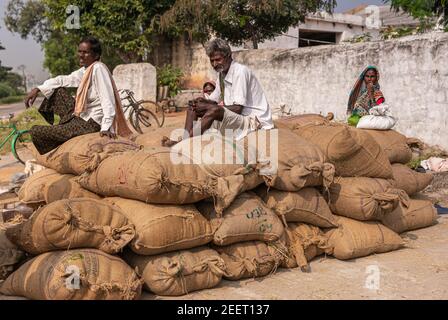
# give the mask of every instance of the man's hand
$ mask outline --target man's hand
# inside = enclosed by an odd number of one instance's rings
[[[102,137],[106,136],[112,139],[116,139],[117,137],[117,135],[109,130],[105,131],[100,131],[100,137]]]
[[[33,104],[39,93],[40,92],[38,88],[33,88],[28,94],[24,101],[26,108],[28,108],[33,105]]]
[[[207,101],[209,100],[206,100],[202,101],[198,101],[192,108],[198,117],[203,117],[206,112],[211,108],[216,107],[216,103],[211,103]]]

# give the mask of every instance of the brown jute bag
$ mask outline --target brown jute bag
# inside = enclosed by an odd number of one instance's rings
[[[437,223],[437,217],[438,219],[437,211],[431,201],[423,200],[411,199],[408,208],[400,204],[395,210],[383,217],[382,222],[385,226],[398,233],[402,233],[403,232],[431,226]]]
[[[233,201],[236,196],[246,190],[253,189],[263,181],[254,166],[241,164],[204,164],[192,162],[191,157],[175,151],[161,151],[149,152],[145,151],[124,153],[112,156],[104,160],[93,173],[82,175],[78,180],[84,188],[104,196],[116,196],[133,199],[156,204],[190,204],[211,197],[215,198],[215,207],[219,215]]]
[[[213,242],[217,245],[223,246],[239,242],[255,240],[266,241],[266,242],[279,240],[284,231],[283,225],[281,221],[273,211],[266,207],[262,200],[253,193],[248,192],[239,195],[231,205],[225,209],[221,218],[217,216],[213,203],[205,201],[196,204],[199,211],[210,220],[214,230]]]
[[[334,164],[336,175],[346,177],[366,177],[383,178],[387,179],[392,177],[392,171],[391,166],[386,154],[379,145],[365,130],[353,128],[344,125],[336,124],[328,125],[309,125],[296,128],[294,132],[305,139],[317,145],[324,153],[330,163]]]
[[[167,296],[177,296],[184,295],[197,290],[212,288],[218,285],[226,271],[226,266],[223,260],[217,252],[207,247],[200,247],[192,249],[179,251],[153,256],[145,256],[137,255],[129,251],[125,252],[124,257],[128,264],[137,270],[145,284],[145,288],[158,295]]]
[[[74,250],[50,252],[42,254],[23,264],[20,268],[8,277],[0,286],[0,293],[6,295],[20,296],[36,300],[129,300],[138,299],[141,294],[142,283],[132,268],[119,258],[94,249],[80,249]]]
[[[277,250],[275,247],[259,241],[247,241],[222,247],[216,247],[216,250],[219,252],[227,267],[227,271],[224,277],[230,280],[237,280],[247,278],[262,277],[274,273],[283,260],[283,256]]]
[[[140,201],[115,197],[103,199],[107,202],[119,207],[131,223],[135,226],[136,234],[129,246],[136,253],[142,255],[152,255],[192,248],[207,244],[213,239],[213,232],[209,221],[203,217],[193,205],[161,205],[147,204]]]
[[[399,163],[406,164],[411,160],[412,156],[412,151],[407,142],[407,137],[401,134],[394,130],[366,130],[366,132],[374,138],[376,142],[380,145],[387,155],[390,163]]]
[[[390,181],[384,179],[360,177],[352,178],[337,177],[330,188],[330,201],[329,203],[331,211],[335,214],[359,220],[380,220],[394,209],[401,203],[405,206],[409,206],[409,197],[404,191],[393,187]]]
[[[60,173],[68,173],[77,175],[94,170],[102,160],[112,154],[134,150],[139,150],[140,146],[128,139],[119,137],[115,139],[107,137],[100,137],[99,133],[92,133],[75,137],[62,144],[62,145],[46,154],[37,156],[36,161],[41,165],[55,170]]]
[[[267,185],[276,189],[286,191],[296,191],[309,186],[323,186],[328,187],[332,182],[334,175],[334,166],[328,162],[323,152],[313,143],[299,137],[291,131],[287,129],[278,129],[278,140],[276,146],[278,157],[278,169],[276,173],[264,176],[265,181]]]
[[[429,173],[420,173],[415,171],[411,169],[405,165],[397,163],[392,165],[393,175],[393,183],[396,188],[404,190],[410,196],[421,191],[427,187],[431,183],[433,179],[433,175]]]
[[[8,238],[26,252],[33,254],[38,254],[50,251],[65,249],[86,248],[96,248],[108,253],[117,253],[135,237],[135,228],[128,220],[120,209],[98,200],[83,198],[66,200],[59,200],[40,208],[26,221],[8,229],[7,234]]]
[[[302,222],[321,227],[336,227],[335,218],[323,196],[314,188],[304,188],[295,192],[289,192],[272,189],[267,190],[266,188],[260,187],[255,190],[260,197],[265,201],[268,207],[280,216],[284,216],[287,222]]]
[[[0,281],[6,279],[6,277],[14,271],[14,266],[22,260],[24,256],[24,252],[22,251],[6,237],[6,231],[7,229],[14,225],[3,220],[2,214],[0,212]]]
[[[380,223],[371,221],[363,222],[343,217],[338,218],[339,228],[330,230],[326,232],[331,254],[338,259],[344,260],[367,256],[374,253],[383,253],[396,250],[402,247],[404,243],[400,236]]]

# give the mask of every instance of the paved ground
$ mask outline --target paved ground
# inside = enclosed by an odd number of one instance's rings
[[[17,103],[4,105],[0,105],[0,116],[6,116],[10,114],[10,113],[14,113],[17,114],[25,110],[25,106],[23,102],[19,102]],[[43,100],[44,99],[40,97],[38,98],[37,98],[33,105],[35,106],[39,106],[40,104]]]
[[[182,297],[160,297],[147,293],[143,293],[143,299],[228,299],[246,300],[267,299],[448,299],[448,216],[440,216],[438,225],[402,234],[407,243],[406,247],[398,251],[361,258],[348,261],[340,261],[331,257],[318,257],[311,262],[312,273],[304,273],[297,269],[280,269],[274,274],[264,278],[239,281],[222,281],[218,287],[211,289],[194,292]],[[24,167],[4,159],[0,163],[0,183],[8,180],[10,175]],[[443,205],[448,206],[448,188],[436,189],[429,188],[426,195]],[[183,125],[184,113],[171,115],[167,119],[167,126],[179,127]],[[373,270],[379,270],[379,287],[370,289],[365,287]],[[0,296],[0,300],[12,298]],[[444,187],[442,182],[437,184]]]

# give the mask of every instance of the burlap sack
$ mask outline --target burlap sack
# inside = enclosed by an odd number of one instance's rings
[[[227,267],[227,271],[224,277],[230,280],[237,280],[246,278],[261,277],[274,273],[283,260],[281,253],[277,251],[275,247],[269,245],[263,242],[257,241],[248,241],[246,242],[238,243],[228,246],[215,248],[219,252]]]
[[[327,236],[318,227],[303,223],[288,223],[288,227],[286,230],[286,244],[292,257],[294,258],[295,264],[291,266],[285,263],[281,266],[289,268],[299,266],[302,271],[310,271],[308,263],[310,261],[315,257],[325,253],[326,252],[331,252]]]
[[[280,191],[270,188],[268,192],[266,188],[260,187],[254,191],[260,196],[270,209],[272,209],[278,216],[284,216],[287,222],[302,222],[321,227],[336,227],[335,218],[323,196],[314,188],[304,188],[295,192]]]
[[[213,238],[213,232],[209,222],[201,215],[193,205],[157,205],[147,204],[139,201],[114,197],[103,199],[107,202],[119,207],[130,222],[135,226],[136,234],[129,246],[135,253],[143,255],[152,255],[197,247],[209,243]]]
[[[122,138],[113,139],[106,137],[100,137],[99,133],[92,133],[74,137],[57,148],[44,155],[36,155],[36,162],[44,166],[55,170],[60,173],[68,173],[77,175],[94,170],[102,160],[112,154],[133,150],[139,150],[140,146],[128,139]]]
[[[156,128],[137,136],[134,141],[138,144],[142,146],[146,150],[156,150],[162,148],[169,151],[169,147],[162,146],[162,139],[164,136],[169,138],[174,141],[178,141],[178,137],[182,137],[183,133],[183,129],[176,128],[170,127],[162,127],[160,128]]]
[[[367,133],[362,129],[358,129],[338,124],[331,124],[326,126],[318,125],[309,125],[296,128],[294,132],[305,139],[318,145],[328,159],[335,167],[336,175],[346,177],[356,177],[360,176],[365,177],[383,178],[387,179],[392,177],[392,169],[386,154],[375,140]]]
[[[297,191],[308,186],[323,186],[328,187],[332,182],[334,174],[334,166],[327,162],[326,158],[318,146],[299,137],[291,131],[287,129],[278,129],[278,141],[276,145],[278,157],[278,169],[276,173],[264,177],[266,184],[271,187],[285,191]]]
[[[124,258],[130,266],[137,270],[145,284],[145,289],[149,290],[158,295],[167,296],[177,296],[184,295],[197,290],[212,288],[219,284],[226,269],[226,267],[223,260],[217,252],[207,247],[199,247],[193,249],[180,251],[154,256],[145,256],[137,255],[129,251],[125,252]]]
[[[77,177],[71,175],[65,174],[58,180],[46,185],[43,190],[44,198],[46,203],[48,204],[58,200],[66,199],[87,198],[99,200],[102,198],[96,194],[85,189],[77,182]]]
[[[365,222],[357,221],[349,218],[339,217],[337,222],[341,225],[336,229],[331,229],[325,233],[328,238],[329,253],[338,259],[344,260],[367,256],[374,253],[383,253],[399,249],[403,246],[403,242],[400,236],[380,223],[371,221]]]
[[[431,226],[437,223],[438,214],[436,209],[430,201],[424,200],[411,199],[409,206],[407,207],[400,204],[395,210],[383,217],[382,222],[385,226],[398,233],[402,233],[403,232]]]
[[[187,145],[184,149],[166,151],[162,150],[153,152],[144,151],[123,153],[119,155],[112,156],[104,160],[93,173],[82,175],[78,181],[84,188],[104,196],[118,196],[158,204],[183,204],[194,203],[210,197],[214,197],[216,211],[220,214],[234,199],[240,193],[254,188],[263,182],[256,169],[256,165],[236,164],[219,164],[204,162],[195,162],[194,155],[187,153],[188,143],[183,141],[176,145],[183,144]],[[199,142],[199,151],[201,148],[201,136],[193,138]],[[183,150],[185,154],[179,152]]]
[[[284,231],[283,225],[281,221],[273,211],[266,207],[262,200],[254,194],[249,192],[239,195],[229,207],[224,210],[222,218],[218,218],[212,202],[204,201],[196,204],[199,211],[210,220],[214,230],[213,242],[217,245],[223,246],[239,242],[255,240],[266,241],[275,241],[279,240]]]
[[[431,183],[433,179],[433,175],[429,173],[420,173],[415,171],[404,165],[396,163],[392,165],[393,175],[393,184],[396,188],[404,190],[408,195],[412,195],[421,191],[427,187]]]
[[[75,250],[51,252],[42,254],[25,263],[2,283],[0,287],[0,293],[5,295],[22,296],[30,299],[43,300],[131,300],[140,298],[142,283],[134,271],[123,261],[119,258],[94,249],[81,249]]]
[[[41,203],[45,202],[44,192],[44,187],[60,179],[63,176],[52,169],[45,169],[34,174],[25,180],[18,193],[18,197],[21,202],[26,204]]]
[[[136,236],[134,226],[130,224],[120,209],[101,201],[85,198],[66,200],[59,200],[37,210],[30,219],[7,230],[7,235],[9,239],[23,250],[32,254],[36,254],[63,249],[86,248],[96,248],[108,253],[117,253]]]
[[[366,130],[366,132],[374,138],[376,142],[380,145],[387,155],[390,163],[399,163],[406,164],[411,160],[412,156],[412,152],[411,148],[407,145],[407,137],[393,130]]]
[[[24,256],[24,252],[22,251],[8,239],[6,235],[6,231],[11,225],[3,220],[2,214],[0,214],[0,281],[6,279],[8,275],[14,271],[14,267]]]
[[[394,209],[401,203],[405,206],[409,205],[409,196],[402,190],[394,188],[392,184],[387,180],[383,179],[359,177],[355,178],[347,178],[337,177],[330,188],[330,199],[329,203],[331,211],[335,214],[358,220],[380,220]]]
[[[317,114],[300,114],[302,115],[297,115],[286,117],[281,118],[274,120],[274,124],[276,128],[284,128],[292,130],[299,127],[311,124],[316,125],[325,125],[329,124],[329,120],[325,117],[321,115]]]

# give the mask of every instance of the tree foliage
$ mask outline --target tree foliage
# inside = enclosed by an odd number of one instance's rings
[[[408,13],[412,16],[424,22],[432,18],[437,18],[442,16],[443,22],[446,28],[448,25],[448,0],[385,0],[385,2],[390,2],[392,8],[397,11],[401,9],[402,10]]]
[[[186,31],[194,40],[205,41],[213,34],[227,40],[235,45],[240,45],[246,41],[251,40],[255,49],[260,41],[271,39],[280,34],[287,31],[289,27],[295,26],[305,18],[306,14],[322,10],[332,11],[336,4],[334,0],[228,0],[212,1],[208,0],[178,0],[171,9],[159,18],[160,28],[164,31],[176,35]]]

